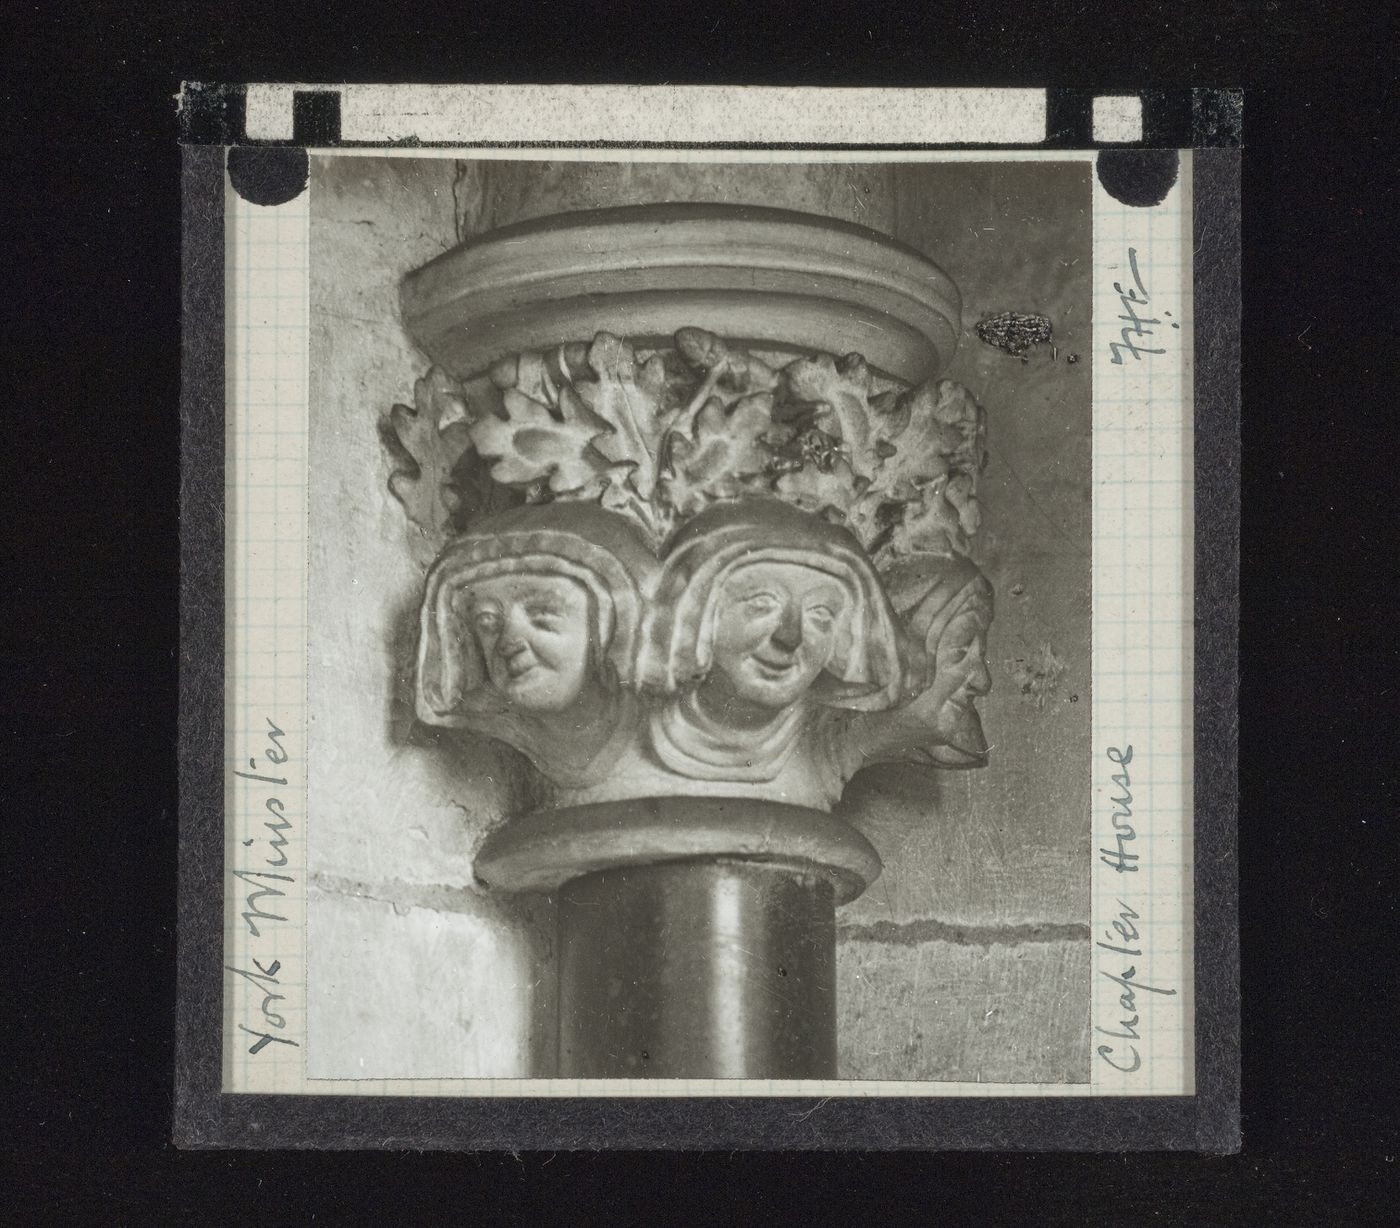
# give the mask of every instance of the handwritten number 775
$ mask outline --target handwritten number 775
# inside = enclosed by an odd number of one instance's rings
[[[1123,365],[1125,352],[1139,361],[1144,354],[1161,354],[1166,352],[1165,348],[1149,348],[1136,343],[1154,335],[1151,325],[1161,325],[1161,319],[1138,315],[1137,308],[1146,306],[1151,301],[1138,267],[1136,249],[1128,248],[1128,259],[1134,285],[1126,291],[1119,282],[1115,282],[1113,288],[1119,296],[1124,313],[1117,318],[1126,323],[1121,332],[1121,341],[1110,343],[1113,364]]]

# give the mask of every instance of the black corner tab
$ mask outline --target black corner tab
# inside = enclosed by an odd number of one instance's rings
[[[293,144],[302,147],[331,147],[341,144],[341,100],[339,92],[334,90],[298,91],[293,92]]]
[[[205,145],[231,145],[244,140],[246,119],[246,86],[186,81],[182,86],[178,111],[181,141],[186,144]]]

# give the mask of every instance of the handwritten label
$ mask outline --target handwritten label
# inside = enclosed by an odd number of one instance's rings
[[[1120,1073],[1131,1074],[1142,1068],[1143,1059],[1136,1043],[1143,1040],[1143,1020],[1138,995],[1176,996],[1177,990],[1148,984],[1139,969],[1145,945],[1141,913],[1120,896],[1116,901],[1118,912],[1095,945],[1100,954],[1097,973],[1117,985],[1116,1008],[1110,1026],[1096,1025],[1095,1032],[1115,1042],[1097,1044],[1097,1056]],[[1098,849],[1100,861],[1123,876],[1141,871],[1141,855],[1128,849],[1138,836],[1134,824],[1130,770],[1134,750],[1130,744],[1124,748],[1110,747],[1106,755],[1119,770],[1110,777],[1117,793],[1111,800],[1112,846]]]
[[[1147,307],[1151,301],[1138,265],[1136,248],[1128,248],[1128,259],[1133,285],[1126,291],[1120,282],[1114,282],[1113,289],[1119,296],[1124,313],[1116,318],[1124,322],[1119,341],[1110,343],[1111,360],[1114,365],[1124,365],[1124,353],[1129,354],[1135,361],[1141,361],[1144,355],[1166,354],[1166,348],[1150,348],[1138,343],[1154,336],[1153,326],[1160,326],[1165,320],[1138,314],[1138,309]],[[1172,329],[1180,329],[1179,323],[1169,321]],[[1162,313],[1169,319],[1171,311]]]
[[[255,940],[269,941],[276,924],[288,921],[278,902],[297,880],[287,870],[289,862],[286,851],[291,823],[287,818],[284,797],[290,785],[285,766],[290,758],[285,746],[286,733],[269,716],[261,755],[248,758],[248,770],[235,769],[234,774],[256,792],[261,831],[240,841],[245,853],[231,872],[242,900],[241,920],[248,942]],[[241,1020],[237,1028],[252,1038],[247,1051],[253,1056],[274,1045],[300,1046],[284,1033],[288,1022],[280,1004],[286,998],[280,978],[283,968],[281,960],[270,956],[264,959],[249,955],[250,968],[226,965],[226,970],[255,988],[256,1012],[249,1023]]]

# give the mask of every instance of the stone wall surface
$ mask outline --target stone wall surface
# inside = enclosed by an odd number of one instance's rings
[[[1087,165],[955,164],[900,167],[894,235],[925,252],[949,272],[962,291],[964,335],[947,376],[966,385],[987,409],[990,462],[978,494],[984,520],[972,552],[996,590],[996,616],[988,639],[993,691],[979,704],[993,750],[988,768],[966,773],[879,768],[856,780],[847,795],[849,817],[882,849],[887,873],[847,919],[904,919],[932,915],[956,924],[1007,925],[1088,921],[1088,746],[1090,714],[1090,332],[1091,208]],[[1054,327],[1054,347],[1038,346],[1023,361],[979,340],[974,327],[983,318],[1007,310],[1045,315]]]
[[[935,259],[957,282],[963,297],[963,338],[946,376],[966,385],[987,409],[990,462],[978,493],[984,519],[973,553],[997,592],[988,650],[994,690],[979,704],[993,752],[987,768],[963,773],[894,766],[869,769],[847,788],[844,812],[880,849],[886,871],[863,897],[842,911],[838,965],[842,1069],[851,1077],[954,1078],[976,1081],[1082,1080],[1088,1077],[1090,783],[1091,333],[1092,210],[1088,164],[945,163],[898,167],[891,234]],[[975,324],[1004,310],[1047,316],[1055,340],[1018,359],[978,339]],[[880,997],[872,982],[889,995],[885,1010],[869,1008]]]
[[[891,234],[894,224],[896,168],[892,165],[834,167],[822,164],[710,164],[655,162],[470,162],[461,163],[454,183],[458,233],[463,239],[497,227],[559,213],[662,201],[767,206],[832,217]]]
[[[842,1076],[855,1079],[962,1080],[987,1083],[1074,1082],[1086,1079],[1089,1017],[1083,1005],[1090,966],[1089,944],[1077,938],[1047,939],[1013,930],[967,937],[925,934],[909,928],[875,940],[844,940],[839,947],[838,1063]]]
[[[472,855],[489,827],[511,807],[515,753],[485,739],[433,737],[413,728],[405,694],[428,555],[387,488],[388,468],[377,434],[377,420],[395,402],[412,400],[413,380],[428,368],[399,323],[398,285],[405,273],[455,245],[452,161],[317,158],[311,198],[311,384],[309,616],[309,867],[313,892],[308,902],[309,1073],[312,1077],[525,1076],[531,1051],[552,1049],[552,977],[553,918],[488,896],[472,884]]]
[[[988,410],[991,460],[979,494],[984,520],[973,554],[997,589],[989,651],[995,690],[980,704],[994,754],[988,768],[963,773],[885,766],[859,774],[848,789],[843,812],[879,848],[886,870],[865,896],[838,912],[839,1034],[843,1077],[1007,1081],[1087,1079],[1089,770],[1090,396],[1090,198],[1088,165],[960,163],[806,167],[319,158],[312,176],[311,704],[310,931],[313,1077],[538,1075],[552,1046],[553,918],[548,900],[504,904],[471,885],[471,855],[520,790],[519,760],[489,740],[432,738],[413,726],[402,698],[427,552],[390,495],[376,422],[427,367],[399,326],[397,292],[403,274],[479,231],[549,213],[662,199],[777,205],[868,224],[926,252],[952,276],[964,295],[964,337],[948,376],[967,385]],[[1045,314],[1055,340],[1019,359],[978,340],[976,322],[1002,310]]]

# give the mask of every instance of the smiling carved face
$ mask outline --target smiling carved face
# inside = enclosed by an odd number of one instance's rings
[[[744,705],[767,710],[781,710],[801,697],[829,664],[848,599],[844,586],[835,578],[814,568],[789,563],[757,563],[738,568],[724,583],[715,620],[712,645],[713,667],[706,687],[726,689],[722,705],[729,710]]]
[[[469,611],[471,627],[484,658],[488,677],[499,692],[522,709],[537,711],[559,711],[572,705],[583,692],[589,664],[590,613],[588,593],[580,584],[563,576],[498,576],[471,585]]]

